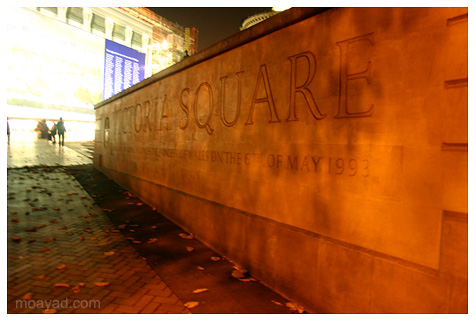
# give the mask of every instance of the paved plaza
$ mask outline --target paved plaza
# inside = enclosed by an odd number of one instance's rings
[[[124,190],[92,167],[91,152],[92,144],[68,143],[62,148],[42,139],[31,142],[13,142],[7,148],[7,205],[8,298],[7,313],[293,313],[297,310],[292,304],[248,275],[240,280],[232,276],[233,264],[214,252],[146,205],[131,193]]]

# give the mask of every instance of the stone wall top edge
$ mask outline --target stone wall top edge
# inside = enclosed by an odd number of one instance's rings
[[[237,33],[227,38],[168,68],[159,72],[144,80],[115,95],[108,99],[95,104],[95,110],[155,82],[170,76],[228,51],[267,35],[273,32],[291,25],[315,15],[319,14],[332,8],[322,8],[292,8],[276,15],[252,27]]]

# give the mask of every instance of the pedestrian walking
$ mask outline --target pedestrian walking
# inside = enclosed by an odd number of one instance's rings
[[[56,124],[57,123],[53,122],[53,125],[50,131],[52,140],[52,143],[55,144],[56,142],[56,135],[57,133]]]
[[[64,124],[64,123],[61,117],[58,123],[56,124],[56,128],[59,139],[58,141],[59,145],[65,146],[64,145],[64,134],[66,131]]]
[[[8,145],[10,145],[10,129],[8,119],[7,117],[7,131]]]

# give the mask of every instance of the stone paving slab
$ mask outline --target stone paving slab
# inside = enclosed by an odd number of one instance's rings
[[[57,313],[191,313],[136,251],[93,200],[81,187],[76,180],[61,167],[44,167],[8,169],[7,184],[8,191],[7,202],[8,238],[7,245],[8,295],[7,313],[43,313],[47,307],[54,307]],[[19,237],[18,242],[12,239]]]

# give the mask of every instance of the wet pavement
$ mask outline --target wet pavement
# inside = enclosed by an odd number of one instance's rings
[[[7,147],[7,234],[8,270],[7,313],[260,313],[281,314],[298,312],[295,305],[271,290],[244,271],[243,276],[237,276],[237,269],[243,269],[211,249],[95,169],[91,163],[92,142],[67,142],[61,147],[44,140],[30,142],[18,142]]]

